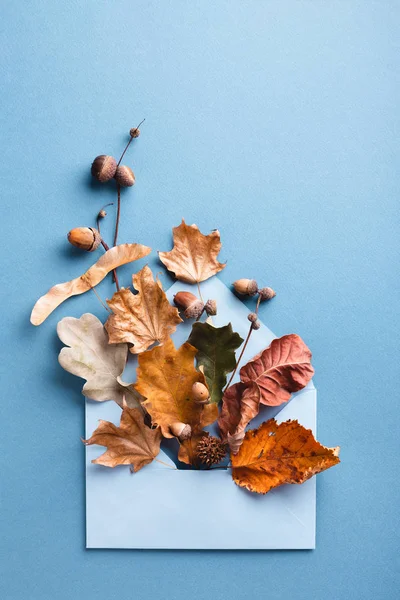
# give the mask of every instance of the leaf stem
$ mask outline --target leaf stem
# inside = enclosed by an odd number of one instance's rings
[[[115,230],[113,244],[115,247],[117,244],[120,218],[121,204],[121,187],[119,183],[117,183],[117,212]]]
[[[109,308],[104,302],[100,296],[95,288],[96,287],[93,287],[91,288],[94,293],[101,304],[109,313],[113,313],[112,312]]]
[[[102,218],[100,215],[101,212],[108,206],[113,205],[113,203],[109,203],[105,205],[100,209],[100,210],[97,216],[96,221],[97,230],[98,230],[101,235],[100,226],[100,219]]]
[[[119,166],[123,158],[131,143],[134,138],[135,137],[131,135],[130,139],[127,144],[117,164],[117,168]],[[144,118],[134,130],[135,132],[145,120]]]
[[[120,289],[118,277],[116,271],[116,269],[114,269],[113,272],[115,280],[117,291],[121,290]],[[105,250],[107,251],[110,249],[109,247],[103,239],[101,239],[101,243]]]
[[[177,470],[177,467],[169,464],[156,458],[154,460],[159,463],[172,469]]]
[[[237,371],[240,362],[242,358],[247,346],[251,336],[253,329],[253,325],[251,322],[250,325],[248,333],[245,341],[236,364],[234,371],[232,373],[227,385],[226,386],[224,390],[224,392],[227,390],[231,383]],[[258,295],[257,303],[256,305],[255,314],[258,315],[259,306],[261,301],[261,297],[262,296]]]

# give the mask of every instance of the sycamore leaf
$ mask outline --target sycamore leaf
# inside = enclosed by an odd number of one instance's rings
[[[120,266],[137,260],[147,255],[151,252],[151,248],[140,244],[121,244],[110,249],[91,267],[81,276],[68,282],[55,285],[43,296],[37,301],[32,311],[30,320],[33,325],[39,325],[63,302],[72,296],[81,294],[93,288],[105,278],[108,273]]]
[[[296,392],[305,387],[311,379],[314,372],[311,362],[311,352],[300,337],[294,333],[274,340],[269,347],[255,357],[239,370],[242,383],[256,382],[261,392],[261,404],[276,406],[288,401],[292,393]]]
[[[124,395],[128,406],[138,406],[141,397],[132,385],[124,383],[121,379],[126,363],[128,351],[128,346],[124,344],[111,346],[108,342],[108,337],[100,320],[88,312],[78,319],[71,317],[64,318],[57,324],[57,333],[61,341],[68,346],[61,349],[59,356],[59,363],[67,371],[77,376],[87,380],[82,390],[83,396],[98,401],[113,400],[122,406]]]
[[[252,382],[248,384],[238,383],[229,387],[224,394],[222,408],[218,419],[218,423],[222,439],[228,443],[232,454],[237,454],[245,436],[245,429],[249,423],[259,412],[260,398],[260,389],[256,383]]]
[[[121,416],[119,427],[110,422],[100,420],[99,425],[92,435],[89,440],[83,440],[86,446],[95,444],[104,446],[108,449],[101,456],[95,459],[91,462],[112,468],[119,465],[131,465],[135,473],[143,467],[152,462],[159,452],[162,437],[159,429],[152,429],[144,424],[143,413],[141,409],[124,406]]]
[[[221,248],[220,235],[218,230],[214,230],[208,235],[202,234],[196,225],[187,225],[183,219],[182,222],[178,227],[173,228],[173,234],[174,246],[172,250],[168,252],[159,252],[159,258],[169,271],[173,272],[178,280],[193,283],[198,283],[207,279],[214,275],[227,266],[218,262],[217,257]]]
[[[206,323],[197,322],[193,324],[192,330],[188,342],[198,350],[196,357],[197,366],[201,369],[205,376],[209,389],[212,402],[219,403],[222,397],[222,390],[226,383],[226,375],[234,369],[236,365],[235,351],[244,342],[238,333],[233,332],[231,324],[218,328]]]
[[[105,325],[109,338],[110,343],[128,342],[134,345],[129,349],[134,355],[144,351],[156,342],[163,343],[175,330],[178,323],[182,322],[177,308],[171,306],[158,281],[154,281],[152,273],[149,267],[145,266],[142,270],[133,276],[133,285],[139,293],[135,295],[128,289],[123,288],[114,294],[111,300],[107,301],[114,314],[109,317]]]
[[[306,429],[296,421],[289,420],[278,425],[273,418],[260,425],[258,429],[246,432],[244,440],[238,454],[231,456],[232,470],[232,477],[236,484],[251,491],[264,494],[273,488],[285,484],[291,483],[301,484],[313,476],[339,463],[339,448],[326,448],[315,440],[311,431]]]
[[[151,416],[153,424],[160,426],[164,437],[173,438],[169,426],[174,423],[184,423],[190,425],[193,433],[202,429],[216,420],[218,415],[218,410],[216,404],[211,404],[204,406],[197,404],[191,399],[192,387],[195,382],[205,383],[203,373],[197,371],[194,366],[194,360],[197,350],[187,342],[177,350],[170,338],[162,345],[138,356],[137,382],[135,386],[136,390],[147,399],[143,404]]]

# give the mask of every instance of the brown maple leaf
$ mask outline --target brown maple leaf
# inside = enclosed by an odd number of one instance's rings
[[[256,383],[252,382],[248,384],[238,383],[229,387],[224,394],[221,411],[218,419],[218,423],[222,439],[228,443],[232,454],[237,454],[245,436],[245,429],[249,423],[259,412],[260,398],[260,389]]]
[[[313,476],[339,463],[339,448],[326,448],[316,441],[311,431],[306,429],[296,421],[289,420],[278,425],[273,418],[260,425],[258,429],[246,432],[244,440],[238,454],[231,456],[232,470],[232,477],[236,484],[251,491],[264,494],[273,488],[287,483],[301,484]]]
[[[193,434],[201,430],[205,426],[215,421],[218,415],[217,404],[210,404],[205,406],[195,403],[192,398],[192,387],[195,382],[205,383],[204,375],[195,369],[194,360],[197,350],[187,342],[177,350],[170,338],[162,346],[158,346],[138,357],[137,382],[134,388],[147,399],[143,404],[151,416],[153,424],[160,426],[164,436],[168,438],[174,437],[170,431],[170,425],[174,423],[182,423],[191,425]]]
[[[173,228],[173,236],[174,246],[172,250],[168,252],[159,252],[159,257],[168,270],[174,273],[177,279],[190,283],[198,283],[207,279],[214,275],[223,269],[226,265],[218,262],[217,257],[221,248],[220,234],[218,230],[212,231],[208,236],[201,233],[197,225],[187,225],[183,219],[182,222],[178,227]]]
[[[137,472],[146,465],[152,462],[159,452],[162,436],[159,429],[151,429],[144,423],[143,410],[136,408],[129,408],[125,406],[122,412],[119,427],[110,422],[101,420],[97,428],[89,439],[82,441],[87,445],[91,445],[95,444],[104,446],[108,449],[97,459],[92,460],[92,463],[103,465],[109,467],[114,467],[120,465],[131,465],[133,470]]]
[[[276,406],[288,401],[292,393],[296,392],[305,387],[311,379],[314,372],[311,362],[311,352],[301,338],[295,334],[290,334],[274,340],[269,347],[260,353],[239,370],[242,383],[254,382],[259,386],[261,394],[261,404]]]
[[[138,244],[121,244],[110,249],[93,265],[81,276],[68,282],[58,284],[54,286],[43,296],[37,301],[32,311],[30,320],[33,325],[39,325],[63,302],[72,296],[81,294],[93,288],[105,278],[107,274],[120,266],[139,259],[147,255],[151,252],[151,248]]]
[[[130,353],[137,354],[143,352],[156,342],[163,343],[175,330],[178,323],[182,322],[178,310],[170,304],[158,281],[154,281],[150,267],[146,266],[132,277],[134,288],[139,292],[136,296],[128,288],[123,288],[114,294],[111,300],[107,301],[114,314],[109,317],[105,325],[109,338],[110,344],[126,342],[134,345],[130,348]]]

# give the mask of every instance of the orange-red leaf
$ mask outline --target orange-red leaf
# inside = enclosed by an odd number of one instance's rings
[[[85,445],[90,445],[95,444],[107,447],[106,452],[91,462],[109,467],[114,467],[120,465],[131,465],[135,472],[139,470],[146,465],[152,462],[159,452],[162,437],[159,429],[151,429],[144,424],[143,413],[141,409],[133,408],[129,408],[125,406],[122,413],[119,427],[110,422],[101,420],[97,428],[89,439],[84,441]]]
[[[236,484],[251,491],[264,494],[273,488],[285,484],[291,483],[301,484],[313,476],[331,467],[340,462],[338,456],[339,448],[328,448],[323,446],[315,440],[311,431],[306,429],[296,421],[286,421],[279,425],[272,419],[261,424],[258,429],[247,431],[242,445],[238,454],[231,456],[232,468],[232,477]]]
[[[276,406],[288,401],[292,393],[296,392],[305,387],[311,379],[314,372],[311,362],[311,352],[300,337],[294,333],[274,340],[269,347],[255,357],[239,370],[242,383],[254,382],[259,386],[261,394],[261,404]]]

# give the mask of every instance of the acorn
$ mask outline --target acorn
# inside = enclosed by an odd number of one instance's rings
[[[140,130],[136,127],[137,128],[131,128],[129,133],[132,138],[138,138],[140,134]]]
[[[252,329],[257,330],[259,329],[261,325],[260,321],[259,321],[256,313],[249,313],[248,317],[247,317],[249,321],[250,321],[252,325]]]
[[[210,397],[208,388],[204,384],[200,382],[195,382],[192,387],[192,397],[193,401],[197,404],[204,405],[209,403]]]
[[[204,309],[204,305],[193,293],[187,292],[182,291],[177,293],[174,297],[174,303],[180,308],[184,309],[184,314],[186,318],[198,318],[202,313]]]
[[[252,279],[239,279],[232,284],[236,292],[243,295],[253,296],[257,294],[258,290],[258,285],[256,281]]]
[[[118,184],[124,187],[130,187],[134,185],[135,181],[135,177],[133,171],[127,165],[122,165],[117,167],[116,171],[114,176]]]
[[[180,422],[175,422],[170,425],[170,431],[174,436],[178,438],[179,441],[184,441],[190,438],[191,436],[192,430],[190,425]]]
[[[258,290],[258,291],[260,298],[262,301],[269,300],[276,296],[276,292],[271,288],[269,287],[265,287]]]
[[[73,229],[69,232],[67,236],[70,243],[74,246],[83,250],[91,252],[97,249],[101,242],[101,236],[98,230],[94,228],[88,227],[78,227]]]
[[[217,304],[216,300],[210,299],[208,299],[204,307],[205,310],[208,316],[215,316],[217,313]]]
[[[114,157],[106,155],[98,155],[94,160],[91,167],[91,172],[92,176],[96,178],[99,182],[104,183],[112,179],[116,173],[117,167],[117,162]]]

